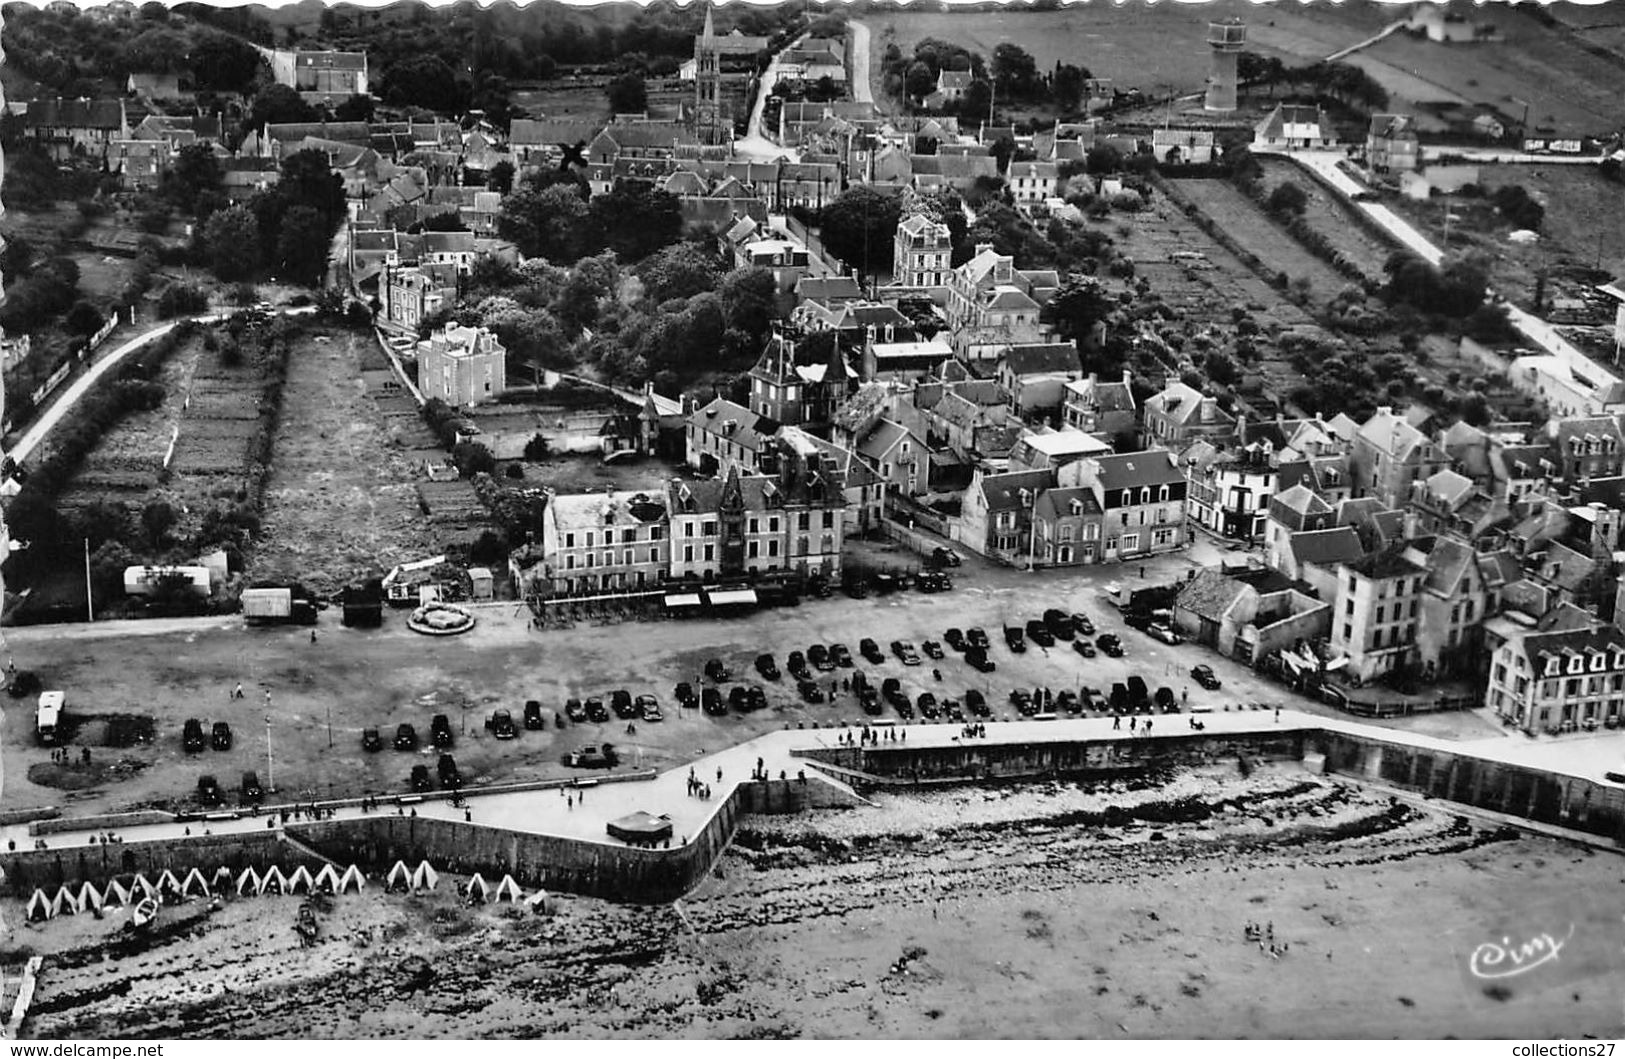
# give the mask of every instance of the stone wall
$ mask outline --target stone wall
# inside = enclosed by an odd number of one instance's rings
[[[250,866],[260,871],[276,864],[289,871],[301,863],[315,871],[321,863],[281,840],[275,830],[262,832],[188,837],[162,841],[103,844],[19,851],[0,855],[5,892],[24,899],[37,887],[52,891],[66,882],[92,881],[100,884],[113,876],[141,872],[153,881],[166,868],[182,879],[194,867],[207,877],[224,864],[236,873]]]

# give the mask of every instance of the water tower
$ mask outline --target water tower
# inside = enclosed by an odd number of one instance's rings
[[[1237,109],[1238,55],[1246,46],[1246,26],[1238,17],[1209,24],[1207,38],[1211,58],[1204,109],[1217,112],[1233,112]]]

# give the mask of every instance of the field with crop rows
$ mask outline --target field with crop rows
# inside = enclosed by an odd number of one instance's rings
[[[1179,191],[1196,204],[1242,248],[1259,258],[1272,273],[1285,275],[1295,284],[1307,278],[1311,300],[1320,306],[1328,303],[1349,281],[1276,224],[1259,205],[1228,181],[1211,179],[1171,181]]]
[[[1385,278],[1384,265],[1395,245],[1369,229],[1357,219],[1351,206],[1306,174],[1293,161],[1267,156],[1257,156],[1263,170],[1266,192],[1273,191],[1277,186],[1290,181],[1304,190],[1308,199],[1304,215],[1305,221],[1335,249],[1356,265],[1370,280],[1381,281]]]

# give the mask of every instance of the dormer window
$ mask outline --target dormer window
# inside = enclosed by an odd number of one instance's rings
[[[1590,667],[1590,672],[1601,672],[1605,670],[1607,666],[1607,657],[1601,652],[1597,652],[1592,655]]]
[[[1554,655],[1546,655],[1546,662],[1543,675],[1549,677],[1553,677],[1560,674],[1560,659]]]
[[[1570,655],[1567,671],[1570,674],[1576,674],[1583,673],[1585,668],[1583,657],[1577,654]]]
[[[1149,487],[1142,487],[1140,491],[1140,504],[1145,505],[1151,503],[1151,493]]]

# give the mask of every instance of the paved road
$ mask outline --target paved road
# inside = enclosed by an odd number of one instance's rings
[[[748,135],[733,142],[733,151],[736,157],[746,161],[770,162],[780,158],[793,162],[800,162],[799,151],[782,146],[767,136],[763,124],[764,111],[772,89],[776,85],[780,71],[782,54],[798,46],[807,38],[805,34],[786,46],[784,50],[774,56],[768,69],[762,77],[747,128]]]
[[[870,29],[864,22],[854,20],[847,23],[852,37],[852,62],[848,75],[852,96],[855,101],[873,103],[873,98],[870,68]]]

